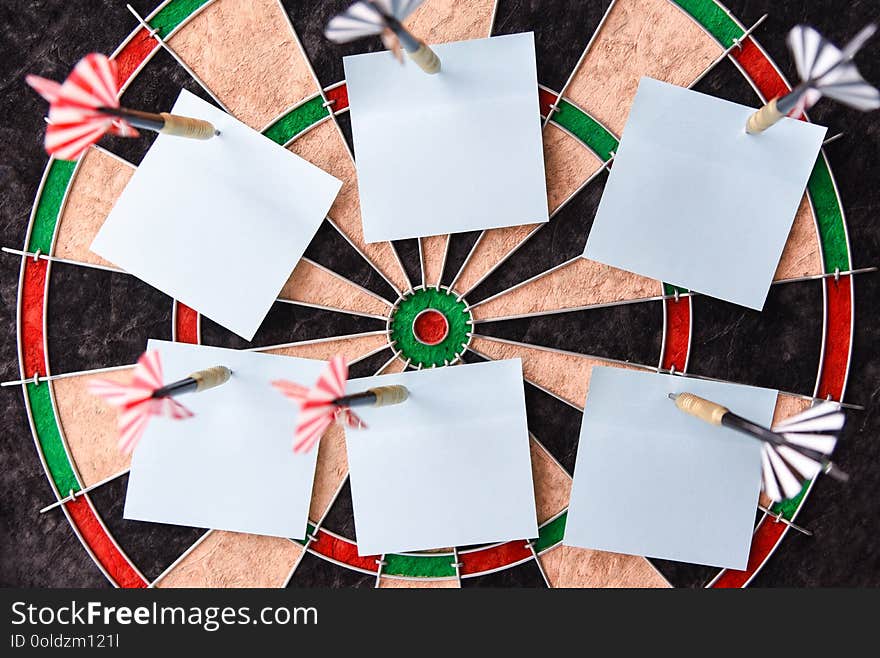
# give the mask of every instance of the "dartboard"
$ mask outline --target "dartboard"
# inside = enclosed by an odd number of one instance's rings
[[[22,583],[134,587],[266,586],[403,587],[531,586],[720,587],[806,582],[826,572],[837,538],[805,534],[844,507],[840,488],[819,478],[783,504],[760,501],[747,570],[735,571],[562,546],[582,412],[593,366],[604,365],[778,388],[776,420],[792,415],[820,398],[857,406],[846,391],[859,321],[853,293],[869,264],[849,232],[834,162],[859,179],[844,145],[856,150],[867,120],[844,109],[818,106],[831,137],[816,162],[762,313],[583,259],[582,253],[639,80],[644,75],[756,107],[790,88],[791,70],[783,35],[794,24],[808,18],[838,42],[854,31],[837,13],[817,8],[807,17],[792,3],[737,2],[731,10],[715,0],[597,0],[577,2],[427,0],[407,22],[430,44],[534,30],[550,223],[377,243],[363,240],[342,55],[382,49],[378,38],[338,47],[324,39],[323,27],[348,1],[170,0],[111,3],[62,3],[8,11],[31,72],[60,79],[85,52],[104,51],[117,61],[123,106],[166,111],[184,87],[343,181],[342,191],[252,342],[246,341],[96,256],[88,247],[153,140],[106,137],[77,163],[48,159],[40,150],[43,108],[23,90],[15,115],[27,116],[22,144],[28,163],[15,190],[34,192],[31,211],[7,221],[17,275],[4,290],[16,311],[17,371],[4,392],[16,441],[6,447],[21,476],[37,458],[43,473],[21,479],[27,521],[17,522],[17,533],[37,535],[9,571]],[[358,556],[342,431],[333,430],[321,441],[307,536],[304,541],[125,520],[122,513],[130,461],[115,448],[115,415],[86,391],[93,377],[124,378],[149,337],[319,359],[342,353],[355,377],[517,357],[522,359],[539,530],[535,539],[404,554]],[[850,202],[865,219],[871,191],[850,186]],[[155,189],[152,212],[161,213],[174,201]],[[852,471],[854,466],[856,447],[843,448],[841,460]],[[276,257],[271,234],[265,236],[265,259]],[[677,235],[669,233],[667,249],[678,251]]]

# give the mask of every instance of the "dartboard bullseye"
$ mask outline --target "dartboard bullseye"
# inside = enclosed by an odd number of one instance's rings
[[[449,331],[449,323],[445,316],[440,312],[434,309],[427,308],[417,314],[412,324],[412,330],[415,337],[420,343],[429,346],[435,346],[442,342],[448,335]]]
[[[107,53],[118,85],[113,126],[65,148],[85,151],[77,163],[45,155],[32,126],[26,162],[45,162],[28,219],[17,222],[3,257],[21,268],[7,299],[16,298],[17,372],[3,383],[10,400],[18,391],[27,420],[18,446],[45,474],[49,487],[33,493],[30,513],[47,520],[81,552],[82,585],[100,580],[119,587],[458,587],[481,586],[588,587],[725,587],[798,582],[787,565],[829,553],[811,532],[858,482],[840,485],[821,475],[798,481],[794,496],[761,495],[746,516],[743,569],[647,557],[641,552],[577,546],[563,539],[577,509],[570,509],[585,406],[605,380],[597,368],[670,377],[684,387],[725,383],[769,390],[768,429],[828,399],[855,415],[869,385],[849,380],[862,318],[855,310],[855,288],[873,270],[862,224],[873,191],[837,182],[833,171],[852,171],[841,144],[861,139],[850,127],[874,115],[842,113],[822,80],[825,98],[803,120],[830,126],[804,170],[805,183],[792,202],[793,217],[761,311],[710,296],[660,274],[645,275],[583,256],[589,240],[608,228],[599,203],[610,196],[610,176],[628,167],[626,131],[643,77],[750,108],[771,107],[749,123],[767,131],[748,138],[771,140],[788,122],[770,102],[791,92],[806,73],[787,56],[786,34],[802,17],[798,2],[769,3],[767,20],[750,3],[709,0],[609,0],[530,7],[503,0],[408,3],[397,30],[371,26],[358,41],[337,45],[323,33],[331,18],[350,4],[277,0],[158,0],[155,7],[120,8],[87,32],[52,45],[71,65],[88,52]],[[89,394],[98,379],[125,384],[149,339],[323,361],[342,355],[351,379],[374,378],[369,387],[511,360],[521,363],[523,398],[521,457],[528,451],[537,535],[361,555],[354,519],[364,497],[345,445],[359,430],[330,425],[314,452],[314,483],[301,511],[308,522],[303,536],[217,529],[199,523],[134,520],[123,509],[134,475],[131,457],[119,452],[117,413]],[[500,202],[479,207],[484,228],[401,240],[367,241],[375,217],[375,177],[357,169],[374,154],[359,134],[361,87],[345,70],[342,57],[397,47],[407,72],[442,84],[458,65],[452,44],[534,31],[533,109],[528,118],[545,172],[547,215],[518,218]],[[149,286],[145,272],[107,260],[90,248],[115,208],[158,151],[148,125],[137,138],[126,137],[125,109],[168,114],[182,92],[217,117],[231,117],[281,159],[296,156],[342,185],[310,227],[291,218],[306,193],[290,201],[274,229],[256,219],[284,189],[277,169],[251,176],[273,187],[233,226],[206,212],[207,227],[167,238],[192,254],[190,274]],[[703,262],[699,241],[673,221],[689,212],[697,183],[678,176],[681,154],[694,146],[669,124],[654,169],[665,185],[656,193],[679,204],[675,213],[648,208],[653,251],[677,262]],[[252,337],[171,289],[183,282],[203,285],[203,262],[253,265],[211,297],[220,305],[270,290],[265,318]],[[423,117],[424,94],[401,94],[390,86],[370,101],[395,116],[401,130]],[[299,242],[282,243],[279,235],[299,232],[303,250],[286,282],[247,286],[252,269],[284,262]],[[206,468],[189,476],[217,505],[235,506],[240,473],[221,483]],[[840,45],[859,32],[864,15],[847,21],[817,9],[808,19]],[[737,216],[736,206],[763,204],[756,232],[769,235],[772,199],[744,189],[729,200],[731,223],[755,218]],[[177,227],[170,186],[153,189],[145,206],[158,225]],[[508,173],[525,135],[509,133],[485,165]],[[197,406],[247,380],[247,372],[232,366],[230,382],[180,401]],[[448,102],[449,117],[488,91],[477,83]],[[33,73],[60,81],[73,66],[29,61]],[[401,413],[415,398],[386,409],[366,410],[366,432],[375,431],[382,412]],[[487,198],[488,190],[442,189],[443,201]],[[518,100],[512,93],[494,117],[498,125],[512,125]],[[407,180],[442,186],[438,172],[414,166]],[[484,512],[480,500],[455,500],[462,520]],[[703,519],[691,518],[676,540],[696,542]],[[482,137],[460,118],[453,134],[474,144]],[[476,420],[450,413],[444,420],[464,434]],[[248,235],[227,249],[216,248],[244,223]],[[510,197],[528,192],[525,180],[503,180]],[[614,239],[622,251],[646,237],[632,232]],[[193,146],[221,147],[234,131],[221,133]],[[628,522],[611,496],[602,508],[621,523]],[[840,447],[840,465],[853,469],[855,449]],[[724,507],[696,501],[713,523]],[[222,193],[235,199],[240,181],[225,180]],[[869,83],[877,66],[856,59]],[[463,449],[458,477],[474,470]],[[809,101],[798,92],[787,101],[804,110]],[[394,163],[415,159],[416,145]],[[299,383],[314,387],[318,369]],[[844,208],[854,209],[852,236]],[[449,497],[464,485],[449,482]],[[77,585],[77,576],[52,581]],[[144,252],[154,236],[142,234]]]

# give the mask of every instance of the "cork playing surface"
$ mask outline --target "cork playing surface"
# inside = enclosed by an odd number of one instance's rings
[[[58,79],[87,51],[112,53],[120,68],[123,106],[165,111],[184,87],[343,181],[342,191],[250,344],[96,256],[87,249],[154,139],[105,138],[77,164],[48,160],[41,147],[44,104],[20,84],[6,96],[3,125],[8,127],[2,245],[26,253],[2,255],[5,340],[2,344],[4,431],[3,453],[4,519],[11,548],[0,551],[0,584],[34,586],[209,587],[480,587],[705,587],[880,584],[877,516],[870,503],[880,479],[875,406],[877,333],[869,310],[877,301],[877,275],[860,271],[880,263],[876,224],[880,193],[868,173],[877,171],[878,114],[861,114],[822,100],[809,117],[842,137],[825,145],[816,162],[762,314],[580,258],[639,79],[648,76],[755,107],[786,89],[795,76],[783,39],[790,26],[806,20],[840,44],[872,18],[872,3],[852,2],[844,16],[832,0],[810,3],[697,0],[475,1],[427,0],[407,22],[429,44],[534,30],[550,223],[370,244],[363,238],[342,55],[381,50],[378,39],[337,47],[323,38],[323,26],[348,0],[140,0],[131,3],[145,25],[118,0],[95,2],[8,2],[5,40],[17,50],[0,64],[11,81],[28,72]],[[149,337],[314,358],[345,354],[354,378],[509,357],[522,359],[540,537],[419,553],[358,556],[343,436],[335,427],[321,441],[307,535],[303,541],[123,520],[129,461],[115,450],[114,416],[85,392],[92,377],[124,378]],[[835,460],[853,476],[847,488],[820,477],[795,499],[757,513],[748,569],[740,572],[561,546],[583,406],[594,365],[698,376],[778,389],[776,420],[791,416],[821,397],[855,405]],[[880,82],[878,44],[871,42],[858,60],[866,79]],[[171,202],[156,189],[154,213]],[[807,527],[814,536],[802,535],[785,521]],[[677,236],[669,232],[667,249],[677,251]],[[272,235],[265,235],[266,258],[272,257]]]

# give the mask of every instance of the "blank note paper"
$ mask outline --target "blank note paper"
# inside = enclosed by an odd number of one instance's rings
[[[151,340],[147,349],[160,351],[166,384],[188,376],[191,372],[222,364],[234,371],[230,381],[214,389],[180,396],[178,400],[195,414],[193,418],[179,421],[154,416],[134,452],[123,517],[130,519],[304,539],[316,464],[317,448],[308,453],[293,454],[292,445],[298,408],[270,385],[275,378],[313,383],[326,366],[325,362],[252,352]]]
[[[822,126],[786,118],[760,135],[745,134],[745,124],[755,109],[648,78],[642,78],[584,251],[587,258],[761,311],[826,130]]]
[[[769,427],[778,392],[767,389],[613,368],[594,367],[584,412],[564,541],[566,545],[736,569],[746,568],[754,524],[761,479],[760,442],[727,428],[712,426],[677,409],[668,393],[689,392],[720,403],[742,416]]]
[[[90,248],[94,252],[250,341],[327,213],[340,188],[340,181],[184,89],[171,111],[176,114],[209,120],[222,134],[206,141],[159,135],[103,225]]]
[[[440,368],[349,381],[347,391],[353,392],[379,385],[403,384],[411,396],[402,404],[378,408],[360,408],[356,410],[368,427],[360,430],[345,429],[358,549],[360,556],[537,537],[536,513],[520,359]]]
[[[548,221],[533,33],[526,33],[431,46],[443,62],[441,72],[430,76],[409,60],[402,66],[387,52],[344,57],[365,240],[372,242]]]

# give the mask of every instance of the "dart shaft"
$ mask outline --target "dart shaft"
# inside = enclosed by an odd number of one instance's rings
[[[833,463],[826,460],[823,466],[824,471],[827,475],[840,482],[848,482],[850,478],[848,474],[842,470]]]
[[[852,61],[855,55],[865,43],[877,31],[877,24],[869,24],[858,33],[841,49],[839,58],[824,70],[818,73],[813,73],[812,78],[819,79],[825,76],[839,67]]]
[[[735,414],[728,413],[722,424],[727,427],[731,428],[776,446],[785,446],[825,466],[830,463],[824,453],[807,447],[794,444],[786,440],[784,436],[765,427],[754,423]]]
[[[195,372],[185,378],[156,389],[153,394],[152,398],[172,397],[186,393],[206,390],[220,385],[228,381],[232,374],[230,369],[224,366],[216,366]]]
[[[340,397],[333,400],[333,404],[336,405],[349,407],[366,406],[371,406],[375,405],[377,397],[371,390]]]
[[[780,434],[728,411],[723,417],[721,423],[724,426],[749,435],[760,440],[776,446],[784,446],[820,464],[827,475],[839,481],[846,482],[850,477],[827,458],[825,454],[817,450],[791,443]]]
[[[340,406],[352,407],[355,406],[374,406],[378,407],[401,403],[408,398],[408,391],[404,386],[398,385],[388,386],[377,387],[361,392],[336,398],[333,403]]]
[[[397,37],[401,45],[415,63],[427,73],[432,74],[438,73],[441,68],[440,59],[430,47],[407,30],[397,18],[384,12],[376,3],[372,3],[373,7],[379,12],[388,27]]]
[[[159,114],[121,108],[102,107],[97,110],[104,115],[122,118],[135,127],[150,130],[156,132],[161,132],[165,124],[163,117]]]
[[[196,380],[190,377],[188,377],[166,385],[154,391],[151,397],[155,398],[172,397],[197,390],[198,384]]]
[[[787,443],[781,436],[769,429],[728,411],[723,417],[721,421],[721,425],[749,435],[762,441],[776,445],[783,445]]]
[[[395,17],[385,14],[382,15],[388,26],[395,34],[400,42],[401,46],[409,53],[413,53],[417,51],[422,44],[422,42],[409,32]]]
[[[792,91],[777,99],[776,104],[778,112],[785,116],[792,112],[796,107],[805,93],[808,91],[809,87],[806,83],[802,83],[793,89]]]
[[[97,110],[106,115],[122,118],[135,127],[166,134],[204,140],[213,137],[219,133],[209,121],[165,113],[152,113],[124,108],[116,108],[102,107]]]

